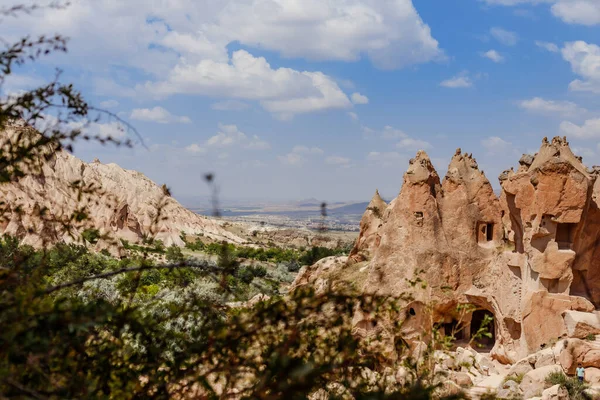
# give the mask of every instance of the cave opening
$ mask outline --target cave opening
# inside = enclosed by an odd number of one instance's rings
[[[556,230],[556,237],[555,241],[557,242],[559,250],[572,250],[577,224],[571,223],[558,223]]]
[[[494,314],[487,310],[475,310],[472,315],[470,331],[472,338],[479,344],[486,348],[490,348],[494,346],[495,342],[495,320],[493,315]]]

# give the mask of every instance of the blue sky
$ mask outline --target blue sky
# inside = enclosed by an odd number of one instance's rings
[[[62,33],[71,38],[69,54],[52,56],[36,66],[21,69],[2,87],[5,94],[32,87],[51,76],[56,67],[64,70],[63,79],[74,82],[93,104],[109,109],[131,122],[142,135],[148,148],[118,149],[81,144],[74,154],[89,161],[95,158],[140,171],[159,183],[168,183],[177,198],[186,200],[209,193],[201,178],[205,172],[215,172],[224,199],[297,199],[311,197],[329,201],[368,199],[377,187],[387,199],[397,196],[409,160],[420,148],[427,151],[442,177],[457,146],[474,155],[496,188],[498,173],[516,164],[522,153],[535,152],[544,136],[565,135],[589,167],[600,161],[600,0],[130,0],[126,2],[78,0],[65,10],[45,11],[3,22],[2,38],[9,40],[23,34]],[[91,128],[107,133],[115,132],[114,125],[109,121]],[[0,6],[12,5],[13,1],[0,0]]]

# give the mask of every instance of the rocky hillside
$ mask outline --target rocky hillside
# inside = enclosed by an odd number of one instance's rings
[[[424,151],[411,160],[398,196],[388,205],[376,194],[362,218],[360,235],[348,260],[324,261],[301,272],[295,285],[314,284],[337,280],[350,283],[359,291],[398,298],[410,294],[411,300],[405,302],[407,314],[402,335],[417,344],[431,319],[448,334],[455,330],[457,340],[468,341],[486,317],[493,318],[489,348],[492,357],[503,363],[513,363],[563,338],[582,338],[600,333],[600,224],[600,181],[597,167],[589,169],[572,152],[565,137],[544,140],[538,154],[521,157],[519,170],[508,169],[499,177],[503,192],[498,196],[473,156],[457,150],[449,165],[447,175],[441,180]],[[368,331],[381,325],[367,316],[365,320],[357,319],[356,329]],[[459,315],[458,309],[465,306],[472,307],[468,315]],[[413,285],[421,280],[428,285]]]
[[[0,219],[0,233],[21,237],[25,243],[38,247],[60,241],[71,242],[78,240],[85,227],[94,228],[104,235],[133,242],[139,242],[146,238],[160,239],[167,245],[185,245],[179,236],[183,233],[203,235],[214,240],[225,240],[235,243],[243,242],[238,236],[225,230],[215,221],[191,212],[170,196],[167,191],[137,171],[126,170],[115,164],[104,164],[97,160],[87,164],[64,150],[55,154],[36,171],[14,182],[0,185],[0,196],[3,201]],[[30,128],[15,125],[2,134],[5,147],[7,138],[12,138]],[[82,210],[87,216],[86,221],[77,221],[78,210]],[[97,247],[108,247],[107,242],[101,239]],[[69,230],[65,225],[77,225],[79,229]]]

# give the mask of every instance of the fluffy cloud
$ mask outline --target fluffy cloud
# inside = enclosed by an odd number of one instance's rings
[[[574,91],[588,91],[596,93],[600,93],[600,47],[594,44],[589,44],[583,41],[566,43],[562,51],[562,55],[565,60],[570,63],[574,73],[582,77],[583,80],[578,79],[571,82],[569,88]]]
[[[210,147],[226,147],[238,144],[244,141],[248,138],[244,133],[240,131],[236,125],[229,125],[219,124],[219,132],[215,135],[211,137],[206,141],[206,145]]]
[[[481,54],[482,57],[487,58],[491,60],[496,63],[499,63],[504,61],[504,57],[498,52],[495,50],[490,50],[486,52]]]
[[[358,115],[354,112],[348,112],[347,115],[354,121],[358,121],[359,119]]]
[[[229,57],[228,45],[235,42],[247,47],[275,51],[286,57],[300,57],[312,60],[356,61],[365,55],[379,68],[392,69],[428,62],[444,57],[428,26],[422,21],[411,0],[304,0],[237,0],[207,1],[199,8],[195,0],[133,0],[115,3],[111,0],[98,0],[87,2],[74,2],[64,10],[48,10],[20,18],[3,20],[3,37],[9,40],[25,33],[36,35],[59,32],[72,39],[67,57],[51,57],[49,62],[93,70],[104,91],[126,96],[189,94],[237,100],[257,100],[267,110],[284,120],[297,114],[329,109],[351,107],[350,100],[333,80],[319,71],[297,71],[286,68],[272,69],[264,58],[254,56],[248,51],[239,50]],[[111,74],[104,65],[111,65],[122,70],[143,72],[149,81],[132,89],[133,74]],[[106,35],[106,26],[110,26],[110,35]]]
[[[561,122],[560,129],[561,134],[568,136],[574,137],[580,139],[595,139],[600,138],[600,119],[592,119],[584,122],[584,124],[580,126],[568,121]]]
[[[473,82],[471,78],[470,78],[466,75],[459,75],[452,78],[445,80],[440,83],[440,86],[448,88],[466,88],[471,87],[473,86]]]
[[[131,112],[130,117],[131,119],[143,121],[154,122],[163,124],[174,123],[191,123],[190,117],[184,116],[176,116],[172,114],[165,109],[159,106],[149,109],[135,109]]]
[[[535,45],[546,50],[550,52],[557,53],[561,50],[559,48],[556,44],[549,42],[539,41],[535,41]]]
[[[567,101],[558,101],[548,100],[538,97],[527,100],[523,100],[518,103],[519,107],[529,112],[543,114],[553,116],[557,115],[564,116],[573,116],[583,114],[587,112],[587,110],[578,106],[577,104]]]
[[[596,0],[561,0],[552,6],[552,13],[564,21],[568,23],[587,25],[590,26],[600,24],[600,3]]]
[[[397,148],[408,151],[410,150],[414,151],[428,149],[432,147],[431,144],[425,141],[412,138],[405,138],[396,144]]]
[[[479,0],[488,4],[493,5],[515,6],[525,4],[543,4],[541,3],[551,4],[551,10],[553,15],[567,23],[587,25],[589,26],[593,25],[600,24],[600,3],[596,0]]]
[[[232,53],[231,62],[223,63],[207,60],[203,60],[196,64],[182,64],[175,67],[163,82],[151,82],[138,86],[138,91],[160,97],[180,93],[253,100],[258,100],[265,109],[275,114],[288,117],[296,114],[333,108],[349,108],[352,104],[346,95],[330,77],[319,72],[302,72],[287,68],[273,69],[264,57],[255,57],[243,49]]]
[[[510,31],[498,27],[494,27],[490,29],[490,34],[499,42],[507,46],[513,46],[517,44],[519,37],[517,33]]]
[[[297,145],[293,147],[291,152],[283,156],[278,156],[279,161],[284,164],[289,165],[302,165],[307,159],[307,157],[312,157],[324,155],[324,151],[318,147],[310,147],[302,145]]]
[[[357,92],[354,92],[351,97],[352,103],[358,105],[367,104],[370,102],[369,101],[368,97],[361,94]]]
[[[211,34],[225,36],[228,41],[238,41],[243,44],[281,52],[286,57],[301,57],[318,60],[356,61],[365,53],[377,67],[387,69],[396,68],[430,61],[438,58],[441,54],[438,43],[431,35],[430,28],[423,22],[413,5],[412,0],[334,0],[330,1],[312,0],[297,1],[287,0],[231,0],[223,2],[227,5],[218,13],[216,24],[206,29]]]
[[[207,148],[218,149],[237,147],[241,147],[252,150],[267,150],[271,148],[269,143],[263,140],[259,136],[253,135],[251,139],[235,125],[230,125],[219,123],[218,127],[219,129],[217,133],[209,138],[201,145],[195,143],[188,146],[186,150],[193,153],[205,153]]]
[[[396,143],[396,148],[406,151],[413,151],[431,148],[431,144],[425,141],[413,138],[403,131],[388,125],[383,128],[380,132],[368,127],[363,127],[363,131],[365,131],[365,136],[373,138],[378,138],[388,140],[396,140],[401,139]]]
[[[122,124],[117,121],[110,121],[106,122],[85,120],[66,122],[59,122],[58,118],[50,114],[42,114],[41,118],[36,121],[35,128],[41,132],[52,131],[50,130],[58,129],[63,131],[70,130],[79,130],[82,134],[103,139],[109,138],[119,140],[123,139],[127,136],[129,132]]]

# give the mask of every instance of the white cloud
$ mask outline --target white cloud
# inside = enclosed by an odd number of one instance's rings
[[[193,151],[200,148],[203,153],[205,148],[226,148],[241,147],[252,150],[267,150],[271,148],[270,144],[266,141],[261,139],[258,135],[254,135],[250,138],[235,125],[231,124],[225,124],[219,123],[218,126],[219,130],[216,134],[206,140],[202,146],[196,144],[197,148],[188,150]]]
[[[574,91],[588,91],[596,93],[600,93],[600,47],[594,44],[589,44],[583,41],[567,42],[562,50],[562,55],[565,60],[569,62],[574,73],[582,77],[584,80],[576,79],[570,83],[569,88]]]
[[[431,144],[425,141],[411,138],[405,138],[396,144],[396,147],[403,150],[414,150],[412,151],[428,149],[432,147]]]
[[[333,0],[325,2],[320,0],[286,1],[278,0],[271,2],[260,0],[229,0],[219,14],[215,26],[209,27],[208,32],[223,35],[230,41],[238,41],[246,45],[259,47],[280,52],[286,57],[301,57],[317,60],[357,61],[364,53],[380,68],[389,69],[431,61],[439,57],[442,53],[428,26],[424,24],[410,0]]]
[[[211,109],[219,111],[242,111],[251,107],[248,104],[244,102],[236,100],[225,100],[227,101],[216,102],[211,105]]]
[[[185,148],[186,151],[195,154],[202,154],[206,153],[206,149],[195,143],[194,143],[192,144],[191,144]]]
[[[574,137],[580,139],[593,139],[600,138],[600,119],[591,119],[584,122],[584,124],[580,126],[568,121],[561,122],[560,129],[561,134],[568,136]]]
[[[560,116],[574,116],[583,114],[587,112],[587,110],[578,106],[577,104],[567,101],[558,101],[548,100],[538,97],[527,100],[523,100],[518,103],[519,107],[529,112],[543,114],[553,116],[559,115]]]
[[[377,131],[363,125],[363,132],[365,133],[365,137],[372,138],[378,138],[386,140],[401,140],[396,144],[396,148],[407,151],[411,151],[431,148],[431,144],[425,141],[413,138],[403,131],[388,125],[384,127],[382,131]]]
[[[600,3],[596,0],[480,0],[488,4],[493,5],[515,6],[525,4],[551,4],[551,10],[553,15],[567,23],[587,25],[589,26],[593,25],[600,24]]]
[[[353,104],[360,105],[367,104],[370,102],[369,101],[368,97],[361,94],[357,92],[356,92],[352,94],[351,99]]]
[[[236,125],[231,125],[219,124],[219,132],[215,135],[210,138],[206,141],[206,146],[213,147],[226,147],[239,144],[247,139],[247,137],[244,133],[240,131]]]
[[[200,8],[196,0],[132,0],[117,2],[111,0],[76,1],[64,10],[46,10],[3,22],[3,38],[8,39],[26,34],[37,35],[58,32],[70,38],[69,54],[48,58],[46,62],[93,73],[97,94],[136,97],[151,95],[159,98],[177,94],[190,94],[222,99],[256,101],[279,119],[289,119],[297,114],[352,107],[350,99],[333,79],[319,71],[297,71],[287,68],[271,68],[265,59],[240,49],[230,56],[227,47],[232,43],[239,43],[246,47],[276,52],[285,57],[352,62],[366,57],[378,68],[393,69],[444,59],[444,54],[428,27],[420,17],[411,0],[303,0],[212,0],[203,2]],[[244,106],[219,103],[214,104],[213,109],[237,110]],[[139,82],[141,75],[148,82]],[[110,35],[105,34],[110,26]]]
[[[481,141],[481,145],[489,152],[487,153],[494,154],[504,152],[512,148],[512,143],[508,142],[501,138],[496,136],[492,136],[484,139]]]
[[[358,121],[359,119],[358,115],[354,112],[348,112],[347,115],[354,121]]]
[[[284,164],[289,165],[301,165],[307,161],[307,157],[314,157],[323,155],[324,151],[318,147],[310,147],[302,145],[297,145],[293,147],[291,152],[283,156],[278,156],[279,161]]]
[[[481,54],[482,57],[487,58],[491,60],[496,63],[499,63],[504,61],[504,57],[499,53],[495,50],[490,50],[486,52]]]
[[[549,42],[539,41],[535,41],[535,45],[546,50],[550,52],[557,53],[561,50],[559,48],[556,44]]]
[[[253,56],[245,50],[234,51],[230,63],[220,63],[209,60],[203,60],[196,64],[182,64],[175,67],[164,82],[148,82],[142,86],[138,86],[138,91],[161,97],[179,93],[226,97],[249,100],[258,100],[265,109],[275,114],[286,116],[334,108],[350,108],[351,103],[347,96],[331,78],[319,72],[302,72],[287,68],[272,69],[266,58]]]
[[[330,165],[346,166],[349,165],[351,160],[349,158],[338,156],[328,156],[325,160],[326,163]]]
[[[490,34],[499,42],[507,46],[513,46],[517,44],[519,37],[517,33],[510,31],[498,27],[494,27],[490,29]]]
[[[452,78],[445,80],[440,83],[440,86],[448,88],[466,88],[471,87],[473,86],[473,82],[471,78],[465,75],[459,75]]]
[[[600,24],[600,3],[596,0],[561,0],[552,6],[552,13],[567,23],[587,25],[590,26]]]
[[[174,123],[191,123],[190,117],[184,116],[175,116],[165,109],[159,106],[149,109],[135,109],[131,112],[130,117],[131,119],[143,121],[154,122],[163,124]]]
[[[36,121],[35,128],[41,132],[57,129],[64,131],[69,130],[80,130],[83,135],[103,139],[112,138],[110,139],[120,140],[125,138],[128,134],[128,130],[123,125],[116,121],[106,122],[84,120],[67,122],[59,122],[58,118],[49,114],[42,114],[42,118]]]
[[[393,69],[444,59],[443,52],[414,7],[412,0],[303,0],[228,0],[203,2],[200,8],[196,0],[132,0],[117,2],[111,0],[76,1],[64,10],[46,10],[3,21],[3,38],[8,39],[25,34],[37,35],[58,32],[71,38],[68,55],[47,59],[51,63],[92,71],[104,94],[114,93],[123,96],[190,94],[219,98],[260,101],[263,107],[284,120],[296,114],[330,109],[351,107],[351,102],[333,79],[318,71],[296,71],[286,68],[272,69],[264,59],[241,50],[229,57],[228,46],[232,43],[240,43],[246,47],[274,51],[285,57],[352,62],[367,56],[378,68]],[[113,73],[107,65],[144,73],[148,80],[147,84],[131,83],[137,74]],[[110,26],[110,35],[105,34]]]
[[[119,102],[115,100],[111,99],[111,100],[102,101],[100,104],[100,107],[107,109],[115,108],[119,106]]]

